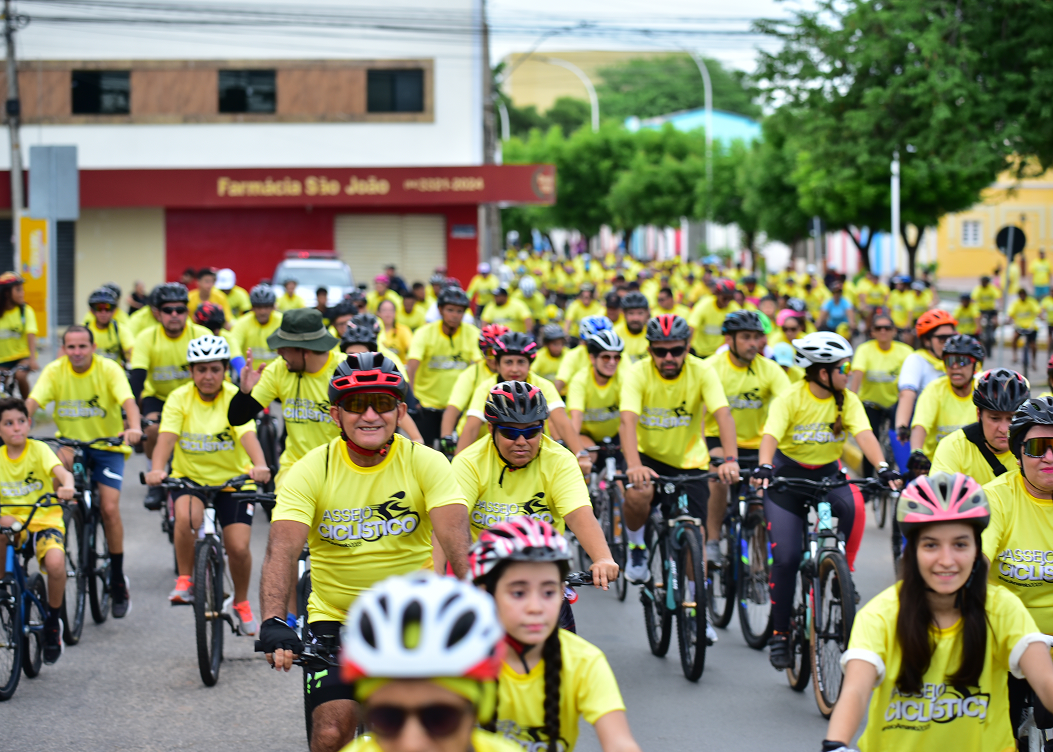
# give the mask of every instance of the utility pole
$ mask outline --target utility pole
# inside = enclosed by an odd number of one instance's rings
[[[483,117],[483,164],[494,164],[497,144],[494,108],[494,96],[490,58],[489,33],[486,0],[481,0],[482,85]],[[502,240],[500,209],[495,203],[483,204],[484,229],[480,237],[480,256],[485,260],[501,254]]]
[[[21,113],[15,51],[15,43],[16,19],[12,16],[11,0],[4,0],[4,34],[6,46],[6,62],[7,96],[5,107],[9,130],[12,232],[11,241],[13,250],[12,269],[18,272],[20,221],[24,206],[23,187],[23,175],[19,131]]]
[[[891,174],[891,224],[890,239],[891,255],[890,264],[892,269],[898,269],[898,241],[901,229],[900,198],[900,162],[898,149],[893,154],[893,159],[890,166]]]

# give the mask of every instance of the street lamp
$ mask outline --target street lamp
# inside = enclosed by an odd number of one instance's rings
[[[597,132],[599,128],[599,107],[598,98],[594,87],[588,76],[577,66],[565,60],[544,56],[535,55],[534,58],[540,61],[565,68],[575,74],[581,81],[585,87],[589,95],[591,107],[591,122],[593,132]]]

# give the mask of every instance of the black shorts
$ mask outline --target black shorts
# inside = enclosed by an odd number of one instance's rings
[[[26,358],[21,358],[9,361],[4,362],[0,362],[0,368],[7,370],[12,370],[24,361],[28,359],[28,355]]]
[[[759,449],[754,449],[737,447],[739,464],[747,463],[756,464],[759,457]],[[710,437],[705,437],[707,449],[711,451],[715,449],[722,449],[722,445],[719,437]]]
[[[339,671],[331,669],[321,669],[313,671],[304,668],[305,708],[312,713],[318,707],[327,702],[339,700],[354,700],[353,685],[343,682]],[[319,646],[319,652],[325,652],[335,657],[339,653],[341,623],[334,621],[317,621],[308,624],[304,636],[304,643]]]
[[[217,520],[222,528],[231,524],[239,523],[251,526],[254,514],[254,502],[243,500],[236,500],[232,498],[234,492],[220,492],[215,498],[215,507],[217,514]],[[204,501],[206,495],[204,491],[198,491],[194,489],[183,489],[178,492],[178,497],[189,495]]]
[[[645,454],[640,453],[641,464],[653,470],[661,476],[699,476],[700,480],[687,482],[684,487],[688,497],[688,513],[692,516],[702,520],[704,524],[707,519],[709,492],[708,480],[703,478],[707,471],[696,469],[682,469],[673,467],[649,457]],[[661,502],[663,495],[656,486],[652,507]]]
[[[145,396],[141,398],[141,414],[145,416],[155,412],[159,414],[163,411],[164,401],[156,396]]]

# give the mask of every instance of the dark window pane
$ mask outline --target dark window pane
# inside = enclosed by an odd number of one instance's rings
[[[76,323],[75,272],[75,235],[76,221],[58,221],[57,226],[56,250],[57,254],[56,280],[58,289],[57,308],[58,326],[66,326]]]
[[[220,70],[219,75],[219,112],[224,113],[274,113],[276,108],[276,87],[274,70]]]
[[[367,112],[423,112],[423,69],[411,69],[409,70],[369,70],[367,78]]]
[[[72,71],[72,114],[130,114],[130,71]]]

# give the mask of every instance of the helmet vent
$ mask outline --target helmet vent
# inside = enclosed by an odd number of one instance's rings
[[[466,637],[469,633],[476,621],[476,615],[471,611],[465,611],[456,621],[451,629],[447,642],[446,647],[452,647]]]
[[[402,628],[401,630],[403,643],[407,649],[414,649],[419,644],[423,609],[419,601],[413,600],[406,606],[402,616]]]
[[[360,622],[360,630],[363,638],[371,647],[376,648],[376,641],[372,621],[367,613],[363,613]]]

